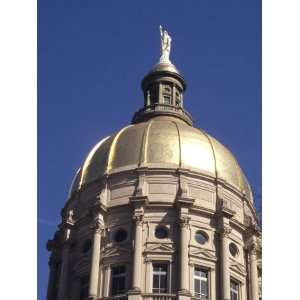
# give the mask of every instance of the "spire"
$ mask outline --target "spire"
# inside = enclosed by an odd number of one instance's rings
[[[143,79],[141,84],[144,95],[144,107],[135,113],[132,120],[132,123],[142,122],[159,115],[164,115],[173,116],[181,119],[190,125],[194,125],[190,115],[183,107],[183,97],[186,87],[186,83],[183,77],[177,69],[175,65],[170,61],[171,43],[172,39],[168,32],[160,25],[160,38],[161,42],[160,53],[160,57],[158,62]]]

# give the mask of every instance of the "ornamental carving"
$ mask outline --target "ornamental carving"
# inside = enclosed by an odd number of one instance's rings
[[[186,216],[181,216],[179,219],[179,223],[181,228],[189,228],[189,225],[190,217]]]
[[[135,215],[133,216],[133,220],[136,226],[142,226],[144,218],[145,217],[141,214],[142,215]]]
[[[257,253],[258,248],[256,243],[253,242],[249,247],[249,251],[250,255],[256,255]]]
[[[220,230],[220,232],[219,230],[221,236],[224,237],[229,237],[229,236],[232,231],[232,229],[228,226],[223,226]]]
[[[96,218],[93,225],[92,224],[91,229],[93,229],[95,233],[102,235],[101,234],[103,233],[104,229],[102,218],[103,217],[99,214]]]

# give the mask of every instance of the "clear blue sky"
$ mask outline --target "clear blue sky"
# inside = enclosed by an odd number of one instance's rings
[[[47,240],[51,238],[60,220],[60,210],[64,205],[71,180],[76,170],[81,164],[90,149],[102,138],[114,132],[130,122],[133,112],[142,106],[143,100],[140,84],[142,78],[159,57],[159,24],[165,26],[172,37],[172,48],[171,59],[183,74],[188,84],[185,100],[185,108],[192,114],[197,126],[202,128],[225,144],[235,155],[248,178],[255,194],[258,209],[261,205],[261,6],[260,0],[136,1],[62,0],[38,0],[38,181],[38,300],[45,300],[48,276],[48,254],[45,248]]]

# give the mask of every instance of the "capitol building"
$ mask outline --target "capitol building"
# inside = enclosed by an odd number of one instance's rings
[[[161,56],[158,62],[143,79],[141,84],[144,98],[143,107],[134,113],[131,124],[98,142],[87,156],[75,176],[62,212],[62,220],[47,247],[50,252],[47,300],[94,300],[98,299],[117,300],[261,300],[261,236],[251,188],[235,157],[226,147],[202,129],[195,128],[191,114],[184,109],[186,80],[170,60],[171,36],[161,27]]]

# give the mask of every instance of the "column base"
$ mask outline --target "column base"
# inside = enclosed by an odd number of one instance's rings
[[[127,293],[128,297],[128,300],[141,300],[142,298],[141,294],[141,290],[139,289],[131,289],[133,290],[129,290]]]
[[[182,291],[178,291],[177,298],[177,300],[190,300],[192,295],[191,295],[190,291],[186,290],[180,290]]]

